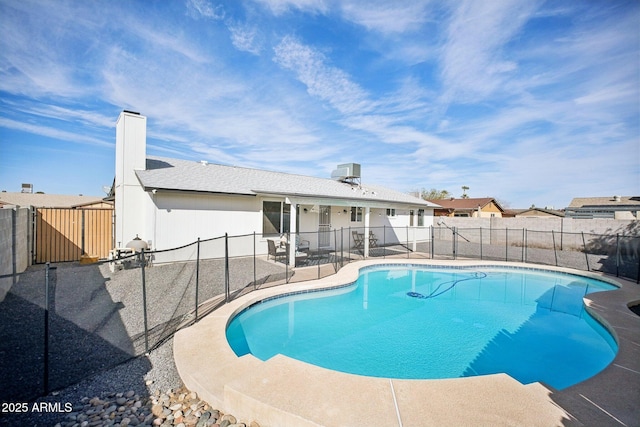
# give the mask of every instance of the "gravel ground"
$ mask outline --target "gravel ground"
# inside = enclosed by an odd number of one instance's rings
[[[149,340],[150,354],[145,357],[144,317],[141,268],[134,268],[111,272],[107,263],[82,266],[77,263],[62,263],[49,270],[50,287],[49,326],[49,390],[56,390],[41,398],[44,390],[45,306],[45,265],[32,266],[20,276],[0,305],[0,401],[5,407],[0,414],[0,425],[55,425],[65,413],[38,413],[31,410],[26,414],[15,414],[15,404],[46,402],[77,405],[83,397],[101,397],[110,393],[133,391],[141,396],[148,396],[157,390],[164,392],[182,385],[174,365],[171,338],[179,324],[192,321],[196,298],[195,277],[195,263],[175,263],[145,268],[148,328],[152,331]],[[239,290],[257,280],[257,285],[284,278],[284,265],[261,259],[256,260],[255,277],[253,258],[231,259],[229,276],[231,291]],[[224,293],[224,263],[218,260],[200,261],[198,303]]]
[[[57,403],[63,410],[65,404],[69,403],[74,406],[80,405],[81,400],[85,397],[103,397],[112,393],[132,391],[141,396],[151,396],[156,390],[163,393],[171,389],[176,389],[182,386],[182,382],[177,372],[173,358],[173,340],[170,339],[146,356],[137,357],[106,371],[98,373],[71,386],[54,392],[30,402],[28,408],[32,408],[34,403],[46,402]],[[0,418],[0,425],[15,426],[52,426],[64,420],[67,414],[63,411],[45,412],[37,412],[29,410],[25,413],[1,413]]]

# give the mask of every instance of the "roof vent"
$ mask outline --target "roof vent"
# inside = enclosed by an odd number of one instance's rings
[[[341,164],[336,167],[338,168],[331,173],[331,178],[340,181],[351,181],[355,179],[359,180],[361,177],[361,165],[356,163],[347,163],[345,164]]]
[[[29,193],[29,194],[33,193],[33,184],[27,183],[23,183],[22,186],[21,193]]]
[[[207,166],[209,164],[207,160],[201,160],[200,162],[203,166]]]
[[[614,201],[617,202],[621,202],[621,196],[617,195],[615,196],[614,197]]]

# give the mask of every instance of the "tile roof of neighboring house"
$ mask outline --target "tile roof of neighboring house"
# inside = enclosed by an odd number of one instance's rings
[[[435,207],[434,204],[404,193],[377,186],[367,185],[357,186],[329,179],[247,168],[175,159],[147,156],[146,170],[137,170],[136,175],[147,192],[151,189],[245,195],[272,194],[303,197],[340,199],[399,203],[429,207]]]
[[[574,198],[571,202],[569,206],[571,208],[588,207],[611,206],[640,205],[640,196],[621,196],[619,201],[616,200],[615,197],[600,197],[578,198]]]
[[[64,195],[33,193],[9,192],[0,192],[0,205],[44,207],[66,208],[71,207],[76,207],[89,204],[98,203],[102,201],[102,197],[75,195]]]
[[[431,202],[439,205],[446,209],[469,210],[473,210],[478,208],[479,205],[482,209],[493,201],[500,210],[503,210],[494,198],[452,198],[446,199],[428,200]]]

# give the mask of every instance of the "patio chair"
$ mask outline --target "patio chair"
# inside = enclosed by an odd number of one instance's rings
[[[286,248],[280,247],[281,246],[276,246],[275,241],[271,240],[272,239],[267,239],[268,247],[268,258],[273,255],[274,261],[278,261],[278,257],[285,257],[286,259],[287,252]]]
[[[304,240],[300,238],[300,235],[296,234],[296,251],[299,252],[309,252],[310,248],[310,243],[308,240]]]
[[[357,249],[364,249],[364,234],[361,234],[354,230],[353,232],[352,230],[352,236],[354,240],[354,247]]]
[[[370,230],[369,233],[369,242],[371,247],[377,247],[377,243],[378,239],[373,233],[374,232]]]

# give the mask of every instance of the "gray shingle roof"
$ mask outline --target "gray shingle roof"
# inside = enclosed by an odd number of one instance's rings
[[[147,157],[146,170],[135,172],[146,191],[154,189],[243,195],[274,194],[290,196],[338,199],[387,202],[434,207],[434,204],[404,193],[378,186],[366,185],[359,187],[329,179],[255,169],[175,159],[156,157]]]
[[[621,196],[619,202],[613,197],[599,197],[577,198],[573,198],[569,206],[571,208],[588,207],[609,206],[607,207],[626,205],[640,205],[640,196]]]

